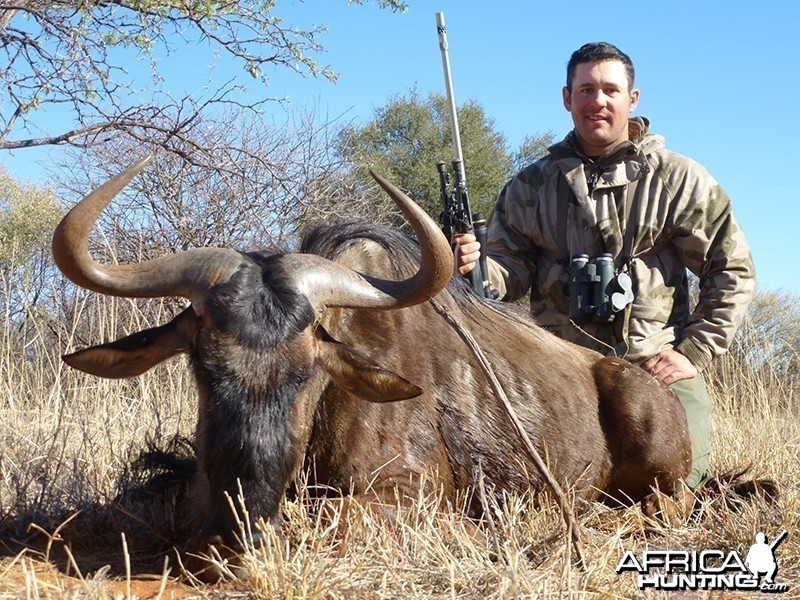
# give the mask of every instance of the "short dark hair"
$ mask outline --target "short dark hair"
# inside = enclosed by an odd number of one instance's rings
[[[605,42],[591,42],[584,45],[573,53],[567,65],[567,89],[571,90],[576,68],[578,64],[585,63],[593,63],[608,60],[619,60],[625,67],[629,85],[629,89],[633,89],[635,73],[633,64],[629,56],[612,44]]]

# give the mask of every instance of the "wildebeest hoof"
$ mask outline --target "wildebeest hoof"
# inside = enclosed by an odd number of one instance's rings
[[[192,576],[205,583],[217,583],[225,580],[242,579],[247,576],[247,570],[243,563],[241,555],[229,546],[225,544],[221,536],[216,535],[205,539],[198,543],[195,551],[189,552],[185,555],[184,564],[186,569]]]
[[[644,515],[649,518],[660,522],[669,527],[676,527],[680,525],[683,518],[691,512],[695,502],[695,497],[691,490],[683,485],[680,490],[670,496],[660,491],[655,491],[641,499],[641,509]]]

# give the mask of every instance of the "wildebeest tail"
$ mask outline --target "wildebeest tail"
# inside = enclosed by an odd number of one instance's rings
[[[697,492],[699,496],[705,496],[709,498],[722,498],[728,506],[734,506],[739,502],[754,499],[759,499],[770,505],[776,505],[780,497],[780,492],[777,482],[770,478],[748,478],[751,467],[730,470],[717,474],[705,481]]]

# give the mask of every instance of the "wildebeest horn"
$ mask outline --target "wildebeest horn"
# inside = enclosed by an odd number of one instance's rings
[[[105,294],[126,297],[148,297],[181,296],[193,301],[200,301],[204,293],[215,284],[226,281],[244,261],[239,253],[228,249],[202,248],[134,264],[118,265],[98,263],[91,258],[88,247],[89,234],[101,212],[119,191],[127,185],[150,161],[149,157],[134,165],[88,194],[65,216],[55,230],[52,245],[54,260],[59,269],[71,280],[82,287]]]
[[[452,276],[454,268],[454,258],[449,242],[434,221],[411,199],[383,177],[371,171],[371,175],[396,203],[416,232],[421,250],[421,264],[417,273],[408,279],[400,281],[391,281],[360,274],[314,255],[290,255],[286,257],[289,268],[297,274],[298,286],[317,309],[324,307],[377,308],[402,308],[424,302],[445,287]]]
[[[150,161],[147,157],[90,193],[65,216],[53,234],[53,254],[57,266],[73,282],[85,288],[105,294],[126,297],[148,297],[181,296],[199,304],[209,289],[215,285],[227,281],[246,259],[236,251],[216,248],[200,248],[139,263],[126,265],[105,265],[92,260],[88,248],[89,234],[101,212],[119,191],[127,185]],[[449,243],[436,225],[424,211],[398,189],[379,175],[371,174],[399,206],[417,233],[422,253],[421,269],[413,276],[403,281],[390,281],[358,274],[320,257],[312,255],[288,255],[284,257],[287,269],[296,274],[298,286],[317,309],[327,306],[377,308],[397,308],[417,304],[434,295],[446,285],[453,273],[453,257]]]

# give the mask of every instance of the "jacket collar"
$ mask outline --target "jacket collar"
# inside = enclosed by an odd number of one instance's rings
[[[649,133],[650,121],[645,117],[636,116],[629,119],[629,139],[623,142],[605,154],[594,159],[587,156],[581,149],[574,130],[569,133],[564,140],[553,145],[548,149],[556,160],[579,158],[584,163],[602,167],[618,162],[626,156],[632,157],[638,154],[645,156],[653,151],[664,147],[663,137]]]

